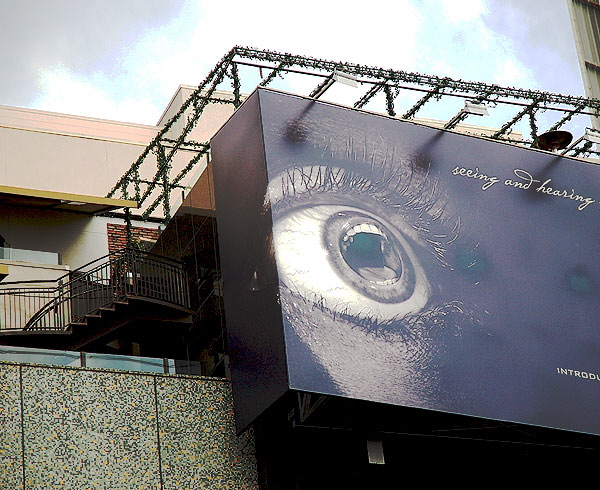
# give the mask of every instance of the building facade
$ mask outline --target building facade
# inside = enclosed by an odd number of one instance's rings
[[[141,220],[142,210],[132,198],[105,198],[109,190],[165,124],[148,126],[2,106],[0,110],[0,140],[3,150],[0,160],[0,269],[2,273],[0,319],[0,487],[4,489],[213,488],[258,488],[253,433],[236,436],[230,386],[225,378],[199,376],[215,367],[211,357],[204,364],[191,351],[185,335],[192,324],[188,285],[180,264],[148,254],[162,231],[161,209]],[[165,115],[177,110],[190,88],[180,87]],[[175,208],[192,180],[185,180],[172,201]],[[215,129],[208,122],[194,129],[202,138]],[[131,245],[137,258],[130,261],[123,253]],[[177,299],[167,292],[177,290]],[[132,213],[128,224],[124,213]]]
[[[415,367],[401,359],[349,355],[329,362],[329,346],[344,344],[350,354],[354,344],[333,328],[316,342],[307,326],[317,310],[349,324],[355,321],[354,338],[381,323],[382,310],[375,310],[376,321],[348,308],[340,312],[309,296],[282,295],[273,263],[282,258],[281,240],[295,220],[286,221],[287,208],[274,210],[284,191],[252,186],[261,179],[291,171],[286,192],[297,185],[306,197],[318,187],[314,175],[327,166],[330,184],[351,185],[334,179],[330,160],[342,165],[371,157],[372,169],[388,170],[385,163],[417,141],[425,125],[428,139],[410,171],[429,175],[432,165],[446,157],[435,152],[449,140],[462,142],[443,155],[482,155],[472,148],[531,144],[511,126],[521,117],[535,117],[534,106],[524,102],[513,120],[497,130],[464,124],[468,114],[482,115],[482,105],[460,102],[457,115],[448,122],[413,119],[417,109],[442,91],[430,90],[403,118],[395,115],[390,80],[372,86],[367,94],[385,94],[388,110],[385,116],[332,106],[354,118],[411,126],[415,137],[387,149],[343,137],[350,126],[310,118],[318,99],[273,92],[279,97],[301,100],[307,109],[274,130],[263,115],[241,129],[255,133],[255,140],[217,135],[218,146],[232,154],[229,180],[211,163],[207,144],[245,99],[234,82],[234,93],[180,87],[155,127],[4,107],[0,109],[0,141],[5,150],[0,157],[0,316],[0,487],[11,489],[97,488],[182,489],[268,489],[369,488],[397,485],[409,468],[436,483],[462,480],[456,469],[467,462],[493,470],[536,471],[562,461],[585,469],[598,456],[598,436],[538,427],[520,417],[502,416],[502,403],[490,403],[496,378],[490,375],[485,409],[463,416],[443,405],[391,402],[394,377],[401,371],[407,380]],[[432,189],[424,184],[403,196],[406,240],[370,212],[357,213],[370,224],[346,235],[363,235],[361,250],[340,242],[341,261],[367,282],[396,284],[404,267],[416,281],[422,268],[389,259],[389,251],[407,250],[416,230],[432,229],[446,208],[421,200]],[[448,327],[449,335],[427,353],[450,346],[460,353],[459,330],[480,325],[449,300],[430,317]],[[288,336],[298,357],[290,360],[271,350],[281,338],[271,317],[258,315],[265,295],[280,316],[284,307],[287,321],[305,306]],[[432,366],[428,380],[416,374],[411,401],[425,389],[432,401],[447,387],[463,386],[470,368],[485,364],[458,364],[456,386]],[[489,269],[473,247],[454,260],[474,289],[479,286]],[[283,158],[271,168],[252,167],[250,143],[257,152],[287,149]],[[595,283],[574,266],[567,289],[577,295]],[[437,264],[449,264],[434,241],[442,235],[432,232],[428,242]],[[265,403],[260,394],[278,384],[278,374],[295,377],[292,384],[280,384]],[[229,383],[233,368],[236,379],[250,379],[236,399]],[[509,185],[480,171],[488,161],[474,161],[488,187]],[[303,120],[330,128],[311,140]],[[540,161],[558,157],[541,150],[519,148]],[[383,265],[364,264],[363,250],[372,251]],[[378,393],[374,398],[354,396],[356,386]],[[245,195],[258,189],[250,200],[254,210],[238,205]],[[271,147],[260,140],[265,129],[275,135]],[[312,255],[288,239],[295,256]],[[467,323],[444,323],[440,317],[449,315]],[[476,179],[455,163],[457,176]],[[470,340],[475,344],[486,339],[479,329]],[[391,197],[370,189],[387,206]],[[284,101],[279,106],[281,117],[292,109]],[[253,246],[261,260],[247,259]],[[463,408],[460,393],[450,401]],[[310,171],[297,181],[294,170]],[[482,383],[473,378],[471,396]],[[420,293],[431,295],[434,288],[420,287]],[[276,67],[261,85],[278,75]],[[230,212],[234,227],[221,214]],[[312,321],[313,326],[331,325],[325,321]],[[317,275],[325,276],[326,269],[318,266]],[[224,285],[221,272],[230,270]],[[280,220],[273,233],[273,216]]]

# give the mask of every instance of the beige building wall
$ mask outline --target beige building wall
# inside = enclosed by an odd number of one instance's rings
[[[178,110],[195,88],[182,85],[174,95],[157,126],[153,126],[82,117],[14,107],[0,106],[0,185],[31,189],[73,193],[94,196],[105,196],[157,135],[159,131]],[[207,142],[233,112],[233,105],[210,104],[205,110],[189,138],[199,142]],[[175,177],[196,152],[180,149],[173,158],[171,175]],[[157,167],[156,155],[150,153],[140,171],[140,179],[150,181],[154,180]],[[180,183],[190,188],[206,167],[206,157]],[[175,139],[185,124],[192,107],[180,119],[166,136]],[[181,192],[172,192],[172,207],[181,201]],[[146,205],[151,204],[161,191],[159,186],[146,201]],[[233,97],[225,91],[214,95],[224,99]],[[156,217],[162,217],[162,205],[152,215]],[[128,198],[133,198],[134,191],[130,186]],[[119,191],[114,197],[119,198],[123,197]]]
[[[81,214],[32,208],[22,208],[3,205],[0,209],[0,233],[11,247],[17,249],[57,253],[61,255],[61,264],[69,266],[72,270],[78,268],[91,261],[108,254],[107,223],[124,224],[123,219],[98,216],[89,216]],[[144,227],[158,228],[158,223],[142,223]],[[13,279],[11,271],[5,281],[12,281],[21,280],[26,278]],[[26,279],[39,279],[36,277],[29,277]]]
[[[6,279],[0,283],[0,290],[11,286],[7,282],[13,282],[31,280],[34,278],[41,281],[48,281],[47,283],[30,285],[29,287],[39,287],[54,286],[56,279],[68,273],[70,268],[65,265],[42,264],[33,262],[8,260],[4,259],[0,259],[0,264],[8,267],[9,273]],[[27,288],[27,285],[22,286]]]
[[[200,143],[208,142],[210,139],[220,128],[234,112],[234,104],[210,103],[203,111],[201,117],[190,134],[189,138]],[[178,112],[182,105],[196,89],[196,87],[185,85],[180,85],[157,124],[157,126],[162,127]],[[182,131],[188,116],[192,115],[193,107],[189,107],[184,113],[177,123],[174,124],[167,137],[174,138]],[[213,93],[213,98],[230,101],[234,100],[231,92],[221,91],[218,90]]]
[[[0,107],[0,185],[101,196],[105,195],[123,173],[140,154],[157,132],[156,127],[59,114],[22,108]]]
[[[600,0],[567,0],[572,26],[585,91],[587,98],[600,98]],[[596,117],[592,117],[592,122],[593,126],[596,130],[600,130],[600,118]]]
[[[101,197],[106,195],[157,135],[162,125],[176,112],[195,88],[180,87],[167,107],[159,125],[153,126],[83,117],[15,107],[0,106],[0,185],[28,189],[70,193]],[[0,205],[0,233],[13,248],[36,251],[59,253],[63,264],[75,269],[108,253],[107,223],[124,224],[122,219],[48,210],[41,208]],[[206,109],[198,126],[190,137],[198,141],[207,141],[233,111],[231,107],[218,104]],[[173,161],[172,175],[176,175],[194,155],[192,151],[179,150]],[[151,181],[156,171],[156,157],[151,153],[141,169],[140,178]],[[9,270],[29,273],[15,276],[11,271],[5,281],[37,279],[38,268],[22,268]],[[182,183],[190,188],[206,168],[207,160],[203,159]],[[182,201],[186,190],[171,192],[171,209],[175,208]],[[133,221],[134,226],[157,228],[158,223]],[[159,186],[146,201],[147,206],[162,192]],[[160,205],[152,216],[163,217],[163,209]],[[134,216],[142,214],[143,209],[132,211]],[[133,199],[133,190],[130,186],[128,198]],[[119,191],[114,198],[123,197]]]

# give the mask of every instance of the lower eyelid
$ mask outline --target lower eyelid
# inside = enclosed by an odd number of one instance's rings
[[[459,339],[464,327],[477,332],[483,329],[477,314],[459,301],[446,302],[419,313],[391,319],[383,322],[373,318],[361,318],[326,309],[318,299],[312,301],[294,293],[290,290],[285,290],[282,296],[282,306],[289,322],[296,326],[296,330],[311,336],[315,324],[323,325],[329,322],[339,328],[346,323],[351,328],[359,328],[367,335],[377,336],[377,340],[397,346],[402,345],[408,361],[426,361],[435,354],[434,350]]]

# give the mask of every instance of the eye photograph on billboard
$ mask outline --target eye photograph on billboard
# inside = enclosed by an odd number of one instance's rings
[[[234,389],[246,423],[288,389],[599,434],[600,421],[595,412],[600,400],[599,262],[595,253],[600,237],[597,185],[598,169],[594,165],[552,153],[464,135],[264,89],[255,91],[212,141],[220,245]]]

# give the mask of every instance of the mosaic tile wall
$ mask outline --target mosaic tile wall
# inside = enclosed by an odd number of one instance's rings
[[[199,382],[193,379],[175,379],[163,378],[158,380],[157,386],[159,411],[160,445],[164,490],[195,489],[222,489],[243,490],[257,488],[257,477],[255,471],[248,471],[249,468],[255,468],[254,443],[253,439],[249,434],[239,438],[230,437],[235,433],[235,427],[230,385],[222,382]],[[226,467],[227,471],[215,471]]]
[[[16,366],[8,365],[0,366],[0,489],[22,489],[22,476],[23,472],[22,457],[21,402],[19,385],[20,369]]]
[[[0,489],[130,490],[235,489],[258,489],[253,437],[251,433],[235,436],[231,394],[229,382],[214,379],[44,366],[0,364]]]

